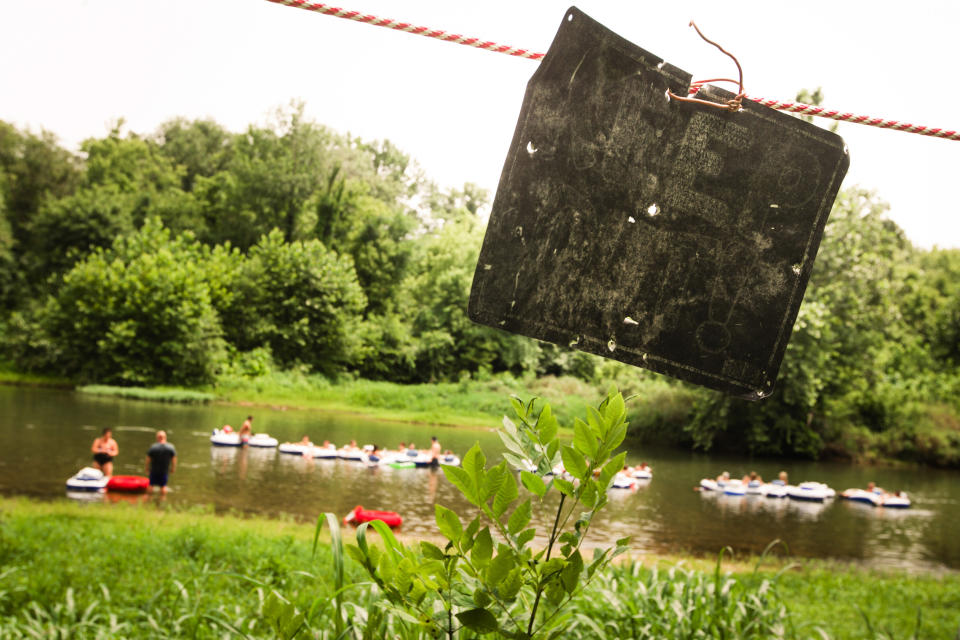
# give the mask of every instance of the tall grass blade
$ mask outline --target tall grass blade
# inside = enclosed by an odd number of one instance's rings
[[[344,635],[344,622],[342,614],[342,602],[341,595],[344,589],[344,555],[340,523],[336,515],[331,512],[324,512],[318,519],[314,534],[312,555],[315,556],[317,549],[319,536],[325,519],[330,532],[335,584],[333,597],[335,614],[334,618],[335,624],[335,630],[338,637]]]
[[[855,605],[864,620],[868,633],[868,637],[875,639],[878,637],[869,618],[865,611],[858,605]]]

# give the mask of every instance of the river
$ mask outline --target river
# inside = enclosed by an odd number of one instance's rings
[[[341,444],[350,440],[392,447],[405,440],[426,448],[432,435],[461,456],[477,441],[492,459],[503,449],[495,431],[392,423],[307,410],[280,410],[219,405],[193,406],[97,397],[66,391],[0,386],[0,494],[67,500],[64,481],[90,462],[90,444],[105,426],[112,428],[120,449],[114,474],[144,475],[145,453],[158,429],[166,430],[179,455],[166,502],[178,506],[206,505],[220,512],[291,516],[311,523],[325,510],[344,515],[355,506],[398,511],[404,517],[403,533],[435,536],[434,502],[466,514],[472,510],[440,471],[369,468],[354,462],[311,460],[280,454],[275,450],[220,448],[209,445],[211,428],[227,423],[237,426],[250,412],[254,417],[254,432],[266,432],[283,441],[298,441],[304,435]],[[610,545],[615,538],[631,535],[633,553],[683,553],[714,554],[724,547],[759,553],[774,539],[784,540],[793,555],[839,559],[873,566],[925,571],[960,570],[960,538],[957,527],[960,490],[957,471],[853,466],[828,462],[783,461],[628,447],[628,463],[645,461],[653,467],[654,478],[634,491],[612,490],[610,503],[589,531],[592,542]],[[736,498],[693,491],[699,480],[728,470],[734,478],[753,470],[771,479],[784,468],[793,482],[816,479],[838,490],[866,485],[871,480],[890,490],[906,490],[914,504],[909,510],[889,510],[843,501],[819,504],[756,497]],[[550,504],[535,512],[535,523],[545,529]],[[93,500],[137,500],[111,494]]]

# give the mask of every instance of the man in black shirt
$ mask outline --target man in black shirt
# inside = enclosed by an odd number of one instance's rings
[[[176,464],[176,449],[168,443],[165,431],[161,430],[156,433],[156,443],[150,447],[147,453],[146,464],[150,487],[159,486],[163,496],[167,493],[168,474],[175,472]]]

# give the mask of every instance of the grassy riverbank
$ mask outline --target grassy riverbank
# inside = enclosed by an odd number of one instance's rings
[[[572,377],[547,377],[517,380],[508,375],[482,380],[465,379],[461,382],[405,385],[389,382],[347,379],[333,382],[322,376],[290,372],[274,372],[257,378],[224,377],[216,385],[197,389],[166,387],[148,389],[99,385],[77,386],[76,392],[102,396],[176,403],[202,403],[217,402],[247,406],[265,406],[316,410],[366,416],[374,419],[450,426],[497,427],[505,413],[510,413],[509,398],[513,394],[526,401],[534,397],[547,399],[562,425],[571,425],[574,416],[582,416],[589,405],[606,392],[608,385],[588,382]],[[685,388],[654,378],[640,379],[619,385],[624,394],[634,396],[628,405],[628,415],[633,435],[654,441],[676,442],[693,401],[692,392]],[[14,373],[0,370],[0,383],[14,383]],[[36,382],[41,385],[46,379],[38,377]]]
[[[155,502],[138,505],[110,504],[39,503],[20,499],[1,499],[0,514],[0,636],[75,637],[216,637],[240,631],[250,637],[273,637],[269,614],[277,609],[273,591],[306,613],[310,633],[298,637],[323,637],[334,625],[332,552],[325,532],[316,556],[311,555],[313,527],[286,521],[215,516],[201,509],[181,513]],[[643,557],[639,563],[625,562],[597,580],[588,594],[576,601],[569,637],[675,637],[695,623],[714,635],[722,629],[732,637],[777,637],[820,637],[819,628],[830,638],[892,637],[952,638],[960,622],[960,575],[910,575],[867,571],[838,563],[806,562],[790,569],[778,558],[764,563],[757,572],[755,560],[726,563],[720,576],[723,598],[716,597],[716,577],[710,560]],[[365,582],[345,591],[346,613],[363,618],[380,600]],[[345,569],[347,583],[364,581],[359,568],[348,560]],[[408,628],[400,637],[418,637]]]

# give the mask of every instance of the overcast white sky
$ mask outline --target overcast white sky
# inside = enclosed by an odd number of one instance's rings
[[[72,149],[85,137],[105,135],[112,120],[123,116],[130,130],[148,133],[173,116],[211,117],[235,131],[264,120],[269,111],[294,99],[304,100],[308,114],[325,125],[366,138],[388,138],[415,158],[431,178],[448,187],[472,181],[494,192],[515,125],[525,86],[537,63],[356,23],[259,0],[3,0],[0,7],[0,120],[55,132]],[[914,1],[894,12],[876,4],[836,2],[829,10],[779,2],[622,2],[583,0],[576,6],[631,41],[700,78],[733,75],[732,63],[686,25],[692,17],[706,34],[739,57],[749,95],[791,100],[798,89],[823,86],[826,107],[949,129],[960,129],[960,86],[954,79],[960,54],[960,3]],[[839,130],[851,150],[851,168],[843,185],[873,188],[892,206],[890,214],[918,246],[960,247],[960,201],[956,196],[960,143],[842,123]],[[546,51],[569,3],[555,1],[345,0],[336,6],[542,52]]]

